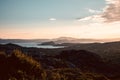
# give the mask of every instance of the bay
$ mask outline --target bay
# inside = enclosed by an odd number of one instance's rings
[[[59,46],[47,45],[37,45],[37,43],[11,43],[14,44],[24,47],[29,47],[42,48],[54,49],[55,48],[64,48],[64,46]],[[0,43],[3,44],[8,44],[6,43]]]

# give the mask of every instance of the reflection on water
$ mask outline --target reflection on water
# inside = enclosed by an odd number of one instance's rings
[[[12,43],[14,44],[21,45],[19,46],[26,47],[30,47],[43,48],[52,48],[50,49],[54,48],[52,49],[57,48],[64,48],[64,46],[59,46],[47,45],[37,45],[37,43]],[[0,43],[3,44],[8,44],[6,43]]]

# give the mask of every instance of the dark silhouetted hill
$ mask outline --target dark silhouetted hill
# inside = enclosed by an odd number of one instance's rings
[[[29,48],[23,47],[16,45],[10,43],[5,45],[0,45],[0,80],[120,80],[120,72],[119,67],[120,67],[119,63],[120,59],[119,52],[120,46],[119,44],[120,42],[112,42],[108,43],[100,43],[80,44],[69,44],[69,46],[64,48],[56,49],[51,49],[33,48]],[[119,53],[114,53],[117,52]],[[117,54],[118,56],[115,55]],[[109,61],[112,60],[114,61]]]

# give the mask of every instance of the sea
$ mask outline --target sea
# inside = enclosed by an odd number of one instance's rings
[[[59,46],[47,45],[40,45],[40,42],[39,45],[36,43],[11,43],[14,44],[24,47],[29,47],[42,48],[52,49],[59,48],[64,48],[64,46]],[[0,43],[1,44],[9,44],[7,43]]]

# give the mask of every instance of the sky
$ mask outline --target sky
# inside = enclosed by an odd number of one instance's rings
[[[113,38],[120,39],[120,0],[0,0],[0,38],[11,39],[36,39],[47,38],[52,39],[50,38],[67,37],[82,38],[101,39],[111,39]]]

